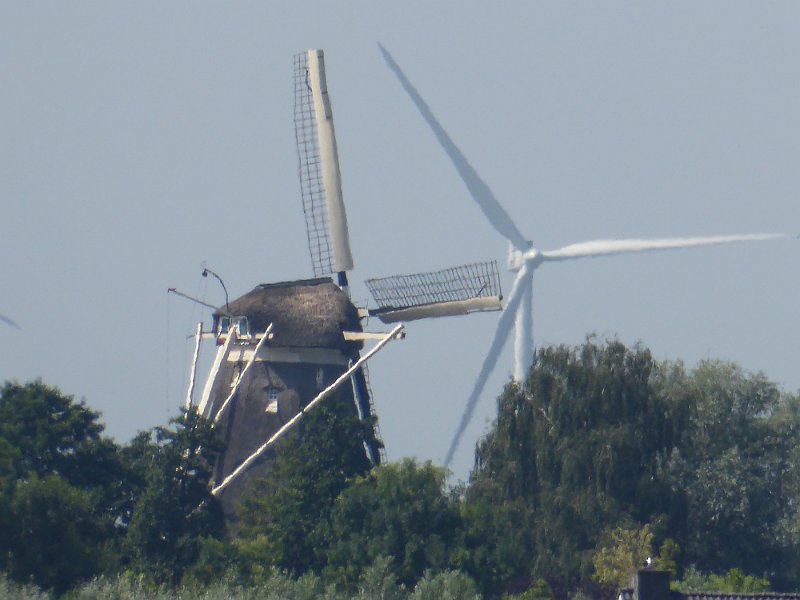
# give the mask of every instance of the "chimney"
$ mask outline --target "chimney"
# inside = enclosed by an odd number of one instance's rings
[[[633,578],[633,596],[634,600],[670,600],[670,573],[667,571],[661,571],[646,569],[642,569],[637,571]]]

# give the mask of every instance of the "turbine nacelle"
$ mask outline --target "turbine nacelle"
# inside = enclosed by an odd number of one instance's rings
[[[544,261],[544,255],[537,249],[532,247],[532,248],[523,254],[523,258],[526,264],[532,269],[536,268],[540,263]]]
[[[539,253],[534,247],[532,241],[527,241],[527,249],[520,250],[511,243],[509,243],[509,247],[507,261],[508,270],[516,273],[522,268],[525,263],[529,262],[534,256],[530,254],[538,255]]]

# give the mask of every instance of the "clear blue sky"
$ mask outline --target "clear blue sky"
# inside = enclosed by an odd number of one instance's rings
[[[286,3],[230,2],[6,2],[0,8],[0,313],[20,323],[19,331],[0,323],[0,380],[41,378],[101,410],[110,432],[124,442],[140,429],[164,423],[182,401],[192,345],[185,338],[208,312],[165,293],[172,286],[221,304],[221,289],[199,276],[202,260],[222,275],[234,297],[259,283],[311,277],[300,201],[292,117],[292,55],[305,48],[325,48],[356,270],[351,275],[356,300],[366,300],[365,277],[434,269],[476,260],[505,259],[506,244],[486,223],[445,156],[380,57],[376,41],[390,50],[465,154],[525,233],[544,249],[593,238],[700,235],[754,232],[800,232],[800,5],[795,2],[322,2]],[[548,264],[537,271],[534,306],[537,343],[580,343],[589,331],[647,345],[660,358],[730,358],[751,371],[763,370],[788,391],[800,388],[798,303],[800,240]],[[441,463],[498,318],[496,313],[409,324],[407,340],[387,347],[371,364],[372,386],[390,459],[411,455]],[[512,370],[510,347],[486,391],[454,465],[455,476],[465,478],[472,461],[472,447],[494,414],[494,400]]]

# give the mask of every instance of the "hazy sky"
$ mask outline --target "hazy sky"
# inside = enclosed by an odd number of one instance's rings
[[[140,429],[164,423],[182,401],[192,342],[185,339],[210,312],[166,293],[173,286],[217,304],[224,302],[220,286],[199,276],[203,260],[223,277],[233,298],[261,283],[310,277],[292,121],[292,56],[307,47],[325,50],[356,269],[351,275],[355,300],[368,300],[362,279],[490,259],[505,263],[506,244],[478,211],[445,155],[380,56],[376,41],[386,46],[522,231],[544,249],[596,238],[689,236],[754,232],[800,232],[800,4],[793,2],[292,2],[275,9],[263,2],[5,2],[0,5],[0,313],[20,324],[19,330],[0,322],[0,380],[41,378],[101,410],[110,432],[124,442]],[[657,358],[733,359],[750,371],[762,370],[788,390],[800,388],[798,301],[800,240],[779,241],[544,265],[535,275],[534,321],[537,343],[580,343],[588,332],[650,346]],[[372,388],[390,460],[411,455],[441,463],[499,316],[492,313],[408,324],[406,341],[391,344],[371,361]],[[467,476],[476,439],[485,431],[513,363],[509,346],[481,401],[453,467],[457,478]],[[504,291],[510,288],[511,274],[503,272]],[[367,329],[388,329],[374,320]]]

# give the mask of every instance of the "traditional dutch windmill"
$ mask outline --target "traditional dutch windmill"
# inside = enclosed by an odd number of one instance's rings
[[[498,271],[495,263],[471,264],[433,272],[376,279],[367,281],[380,306],[372,312],[357,308],[349,298],[347,272],[353,268],[332,114],[322,50],[310,50],[295,56],[295,123],[301,191],[314,279],[260,285],[214,311],[212,332],[203,333],[198,325],[193,365],[186,405],[191,407],[200,339],[213,338],[219,347],[198,404],[198,410],[224,432],[227,448],[215,470],[213,491],[228,503],[248,488],[248,482],[270,467],[264,457],[266,450],[321,400],[345,403],[362,418],[373,413],[365,361],[390,340],[400,336],[401,324],[388,333],[373,334],[362,331],[361,319],[376,313],[385,323],[501,309]],[[365,449],[374,465],[382,461],[382,446],[377,440]],[[379,340],[364,356],[359,355],[365,340]]]

